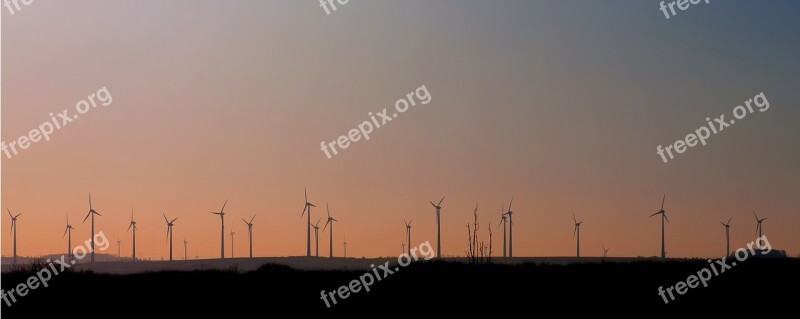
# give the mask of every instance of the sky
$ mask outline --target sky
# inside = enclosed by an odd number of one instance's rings
[[[126,232],[132,208],[138,221],[137,256],[157,260],[169,254],[162,212],[175,219],[175,254],[182,254],[182,239],[189,240],[189,256],[219,257],[220,219],[214,214],[227,198],[226,233],[233,228],[236,256],[247,251],[245,219],[255,216],[253,249],[256,256],[293,256],[306,254],[306,217],[301,218],[304,186],[317,209],[312,210],[312,223],[323,217],[326,202],[334,218],[334,254],[340,255],[346,238],[349,256],[397,256],[405,237],[404,221],[413,219],[412,244],[436,240],[435,213],[429,203],[446,195],[442,211],[442,248],[444,256],[465,255],[467,226],[477,203],[481,240],[488,242],[488,227],[492,229],[495,255],[501,255],[502,230],[499,226],[501,207],[514,197],[514,256],[572,256],[575,252],[572,213],[581,220],[582,256],[602,255],[603,244],[612,256],[654,256],[660,253],[660,221],[655,216],[666,193],[668,257],[715,257],[725,253],[724,221],[731,217],[731,249],[755,240],[754,210],[767,219],[763,230],[773,247],[800,256],[799,178],[800,84],[799,3],[792,1],[715,1],[695,5],[667,20],[655,1],[350,1],[329,14],[315,1],[36,1],[14,13],[2,8],[2,141],[9,143],[104,87],[114,102],[91,110],[13,157],[2,156],[2,207],[18,215],[18,254],[29,256],[64,252],[65,214],[74,227],[73,245],[90,238],[89,224],[80,222],[87,214],[89,192],[99,213],[95,227],[115,243],[105,253],[116,253],[116,238],[122,241],[122,255],[130,255],[131,233]],[[705,118],[724,114],[763,91],[771,108],[749,116],[665,164],[656,153],[656,146],[670,144],[706,124]],[[424,84],[430,94],[430,103],[416,106],[329,160],[320,149],[320,143],[333,141]],[[10,217],[2,217],[2,254],[11,255]],[[328,233],[320,231],[320,255],[328,255]]]

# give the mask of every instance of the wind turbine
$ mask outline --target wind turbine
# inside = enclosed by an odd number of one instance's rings
[[[247,220],[243,219],[242,220],[247,224],[248,228],[249,248],[249,257],[252,258],[252,233],[253,221],[255,217],[255,215],[254,215],[249,222]]]
[[[132,243],[132,261],[135,262],[136,260],[136,237],[137,223],[135,222],[133,214],[134,214],[133,210],[132,208],[131,215],[131,219],[128,230],[126,231],[130,231],[132,227],[133,231],[132,236],[133,236]]]
[[[174,222],[179,218],[176,218],[170,221],[168,219],[164,213],[162,213],[167,224],[167,235],[169,242],[169,260],[173,262],[173,243],[172,238],[173,240],[173,234],[172,227],[174,226]]]
[[[405,253],[405,242],[402,242],[401,245],[401,254]]]
[[[344,258],[347,258],[347,253],[346,255],[347,249],[347,245],[346,236],[344,239]]]
[[[324,232],[329,224],[331,225],[330,239],[329,243],[330,251],[330,258],[333,258],[333,253],[332,249],[333,245],[333,222],[337,222],[339,221],[330,216],[329,207],[326,203],[326,207],[328,216],[327,221],[323,229],[323,233]]]
[[[184,240],[184,260],[188,260],[187,251],[187,246],[189,242],[185,239]]]
[[[759,219],[754,210],[754,215],[757,222],[756,234],[757,233],[760,239],[761,236],[762,238],[762,223],[768,218]]]
[[[603,246],[603,257],[606,258],[608,253],[609,249],[604,246],[604,243]]]
[[[666,211],[664,210],[665,194],[664,195],[662,199],[662,205],[660,211],[657,212],[651,215],[650,216],[650,217],[655,216],[660,214],[661,216],[661,226],[662,230],[661,235],[661,258],[666,258],[665,243],[665,225],[664,221],[669,222],[669,221],[666,215]]]
[[[234,238],[235,232],[233,231],[230,232],[231,240],[231,258],[234,258]]]
[[[726,250],[725,257],[730,256],[730,221],[732,220],[732,216],[726,223],[719,222],[725,227],[726,239]]]
[[[118,236],[117,244],[118,242],[118,258],[116,259],[120,260],[121,256],[121,241]]]
[[[15,216],[13,216],[8,208],[7,209],[8,213],[12,220],[11,229],[13,237],[13,256],[12,263],[15,264],[17,263],[17,235],[16,237],[17,229],[17,219],[22,213],[19,214]]]
[[[63,239],[65,235],[68,235],[67,240],[68,238],[68,241],[67,258],[71,260],[72,259],[72,255],[71,253],[72,249],[71,244],[71,230],[74,229],[73,226],[70,225],[68,217],[68,213],[66,216],[66,226],[64,234],[62,236]]]
[[[577,253],[577,257],[580,257],[580,227],[583,222],[581,221],[582,222],[577,221],[577,220],[574,214],[573,215],[573,219],[575,223],[575,226],[573,235],[574,239],[576,234],[577,234],[577,249],[576,247]]]
[[[412,220],[407,222],[404,220],[405,225],[406,227],[406,231],[408,246],[408,254],[410,257],[411,235],[411,227],[412,229],[411,223],[413,222],[413,218]]]
[[[318,225],[321,220],[321,217],[316,224],[312,225],[315,231],[315,244],[316,248],[315,253],[316,257],[319,257],[318,235]]]
[[[441,227],[440,218],[441,204],[445,198],[444,196],[438,203],[439,204],[435,204],[431,201],[431,205],[435,208],[436,212],[437,232],[437,256],[441,256]]]
[[[92,207],[91,198],[91,194],[89,194],[89,211],[82,223],[86,223],[85,222],[91,215],[91,262],[94,263],[95,259],[95,244],[94,237],[95,239],[94,224],[94,215],[102,216],[102,215],[95,211]]]
[[[224,239],[225,235],[224,228],[224,214],[225,216],[224,209],[228,200],[226,199],[225,203],[224,203],[220,212],[212,212],[212,214],[216,214],[220,216],[221,220],[221,251],[220,258],[222,259],[226,258],[224,256]]]
[[[307,193],[307,189],[304,188],[305,203],[303,212],[301,214],[301,219],[307,210],[308,211],[307,222],[307,256],[310,257],[311,255],[310,234],[311,224],[310,222],[312,220],[310,219],[311,207],[316,207],[316,206],[308,201]]]
[[[513,257],[513,219],[512,217],[513,213],[511,209],[511,207],[513,203],[513,197],[512,197],[508,210],[505,214],[508,218],[509,230],[509,234],[508,257]]]
[[[506,236],[508,217],[504,214],[505,210],[504,205],[501,205],[501,219],[500,224],[503,225],[503,257],[507,257],[507,245],[506,240],[507,234]]]

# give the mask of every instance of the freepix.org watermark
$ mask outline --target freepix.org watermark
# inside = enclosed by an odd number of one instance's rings
[[[709,4],[710,0],[678,0],[674,1],[670,1],[665,4],[665,1],[661,1],[659,5],[659,9],[664,15],[666,19],[668,19],[673,16],[678,15],[675,9],[676,5],[679,10],[684,11],[690,8],[690,4],[695,5],[704,2],[705,4]]]
[[[75,105],[74,110],[78,113],[70,114],[70,108],[65,108],[62,112],[57,114],[49,113],[50,120],[44,122],[37,127],[29,131],[29,133],[7,143],[4,141],[0,142],[0,149],[5,156],[9,159],[18,154],[20,150],[28,149],[33,144],[42,140],[49,141],[52,135],[55,131],[64,127],[75,120],[81,115],[85,114],[99,105],[106,106],[110,105],[114,101],[108,89],[104,86],[96,92],[88,95],[86,99],[78,101]]]
[[[411,256],[405,253],[399,256],[397,260],[398,266],[391,268],[389,260],[382,265],[380,265],[376,268],[374,264],[370,265],[372,269],[364,274],[353,280],[347,285],[342,286],[335,290],[330,292],[322,290],[320,299],[324,302],[327,308],[337,304],[337,295],[340,300],[345,300],[352,294],[359,293],[362,289],[368,293],[372,285],[393,274],[400,271],[401,267],[406,267],[419,259],[418,251],[424,260],[429,260],[435,257],[435,253],[430,243],[426,241],[419,246],[410,250]]]
[[[357,127],[350,130],[346,135],[342,135],[332,142],[321,141],[321,150],[325,155],[329,159],[346,149],[353,143],[360,141],[362,139],[369,140],[373,130],[380,128],[410,109],[410,107],[415,106],[419,103],[423,105],[429,104],[432,98],[426,86],[422,85],[408,94],[403,98],[398,99],[395,103],[394,107],[396,112],[389,114],[389,108],[385,108],[376,114],[369,112],[370,119],[361,123]]]
[[[65,271],[92,252],[91,244],[91,239],[88,239],[81,245],[76,246],[72,251],[74,258],[70,261],[64,260],[68,257],[64,254],[58,259],[52,261],[47,259],[47,265],[39,270],[35,275],[31,275],[25,282],[20,283],[15,287],[7,291],[5,290],[0,291],[0,295],[4,304],[8,307],[17,302],[17,299],[24,297],[40,286],[45,287],[49,286],[48,281],[57,275]],[[101,231],[94,235],[94,241],[100,251],[106,250],[110,244],[104,233]]]
[[[711,275],[718,276],[737,265],[737,261],[740,263],[746,261],[749,257],[755,256],[758,251],[762,255],[767,255],[772,251],[771,246],[766,236],[758,237],[754,242],[747,243],[746,248],[740,248],[736,250],[733,256],[737,260],[728,263],[727,256],[717,260],[708,259],[709,267],[699,270],[696,275],[690,275],[687,279],[665,289],[662,285],[658,289],[658,295],[661,296],[665,304],[675,300],[677,296],[672,292],[674,291],[679,295],[684,295],[691,289],[698,288],[702,283],[703,287],[707,287],[709,282],[713,277]],[[757,250],[753,248],[756,246]]]
[[[771,107],[763,91],[754,97],[745,101],[743,105],[736,106],[733,110],[733,119],[726,121],[724,113],[712,121],[710,117],[706,118],[708,126],[702,126],[693,133],[688,134],[684,139],[680,139],[665,147],[661,145],[657,145],[657,153],[663,161],[665,163],[675,158],[674,150],[678,155],[688,151],[686,150],[699,144],[705,146],[712,133],[715,135],[736,123],[736,120],[742,120],[749,114],[754,113],[756,108],[761,112],[765,112]]]
[[[21,5],[27,6],[33,3],[34,0],[3,0],[3,6],[8,9],[8,10],[12,16],[13,15],[20,11],[23,7]]]

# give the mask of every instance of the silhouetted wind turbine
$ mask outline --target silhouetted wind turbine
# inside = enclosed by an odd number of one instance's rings
[[[128,230],[126,231],[131,231],[131,227],[133,229],[132,238],[132,261],[135,262],[136,260],[136,236],[137,224],[134,219],[134,213],[132,208],[131,215],[131,219]]]
[[[102,216],[102,215],[95,211],[92,207],[91,198],[91,194],[89,194],[89,211],[82,223],[84,223],[91,215],[91,262],[94,263],[95,259],[95,243],[94,239],[95,235],[94,228],[94,215]]]
[[[577,234],[577,249],[576,247],[577,253],[577,257],[580,257],[580,227],[583,222],[581,221],[582,222],[577,221],[577,220],[574,214],[573,213],[573,217],[575,224],[575,226],[573,235],[574,239],[576,234]]]
[[[233,231],[230,232],[231,240],[231,258],[234,258],[234,238],[235,232]]]
[[[344,258],[347,258],[347,244],[346,237],[344,237]]]
[[[730,221],[732,220],[732,216],[727,222],[728,223],[719,222],[725,227],[726,239],[726,250],[725,257],[730,256]]]
[[[247,225],[248,227],[249,250],[249,258],[252,258],[252,233],[253,221],[255,217],[255,214],[248,223],[248,220],[242,219]]]
[[[174,225],[174,222],[179,218],[176,218],[170,221],[163,212],[162,214],[167,224],[167,237],[169,241],[169,260],[173,262],[173,243],[172,238],[173,240],[173,234],[172,229]]]
[[[757,233],[760,239],[761,236],[762,238],[762,223],[768,218],[759,219],[754,210],[754,216],[757,222],[756,234]]]
[[[657,212],[651,215],[650,216],[650,217],[658,215],[661,215],[661,225],[662,230],[661,235],[662,239],[661,244],[661,258],[666,258],[665,243],[665,225],[664,221],[669,222],[669,221],[666,215],[666,211],[664,210],[665,194],[664,195],[662,199],[662,205],[660,211]]]
[[[316,206],[308,201],[307,193],[307,189],[304,188],[305,203],[303,212],[301,214],[301,219],[307,210],[308,211],[307,222],[307,256],[310,257],[311,255],[310,234],[311,224],[310,222],[312,220],[310,219],[311,207],[316,207]]]
[[[118,260],[121,259],[121,241],[118,236],[117,244],[118,242],[118,258],[117,258]]]
[[[513,202],[513,197],[512,197],[508,210],[508,211],[504,214],[508,216],[509,230],[509,234],[508,257],[513,257],[513,219],[512,217],[513,213],[511,209]]]
[[[187,255],[188,257],[187,252],[187,247],[189,242],[185,239],[184,240],[184,260],[188,260]]]
[[[11,218],[12,221],[11,226],[11,231],[13,238],[13,256],[12,263],[15,264],[17,263],[17,235],[16,237],[17,231],[17,219],[22,213],[19,214],[15,216],[13,216],[8,208],[7,209],[8,213]]]
[[[431,205],[435,208],[436,212],[437,232],[437,257],[442,256],[441,253],[441,225],[440,218],[441,204],[445,198],[444,196],[437,204],[435,204],[431,201],[430,200]]]
[[[330,258],[333,258],[333,253],[332,249],[333,245],[333,222],[339,222],[335,218],[331,217],[328,205],[326,203],[326,208],[328,216],[327,221],[324,228],[323,227],[323,232],[324,232],[329,224],[330,224],[331,228],[329,245],[330,251]]]
[[[411,237],[411,227],[412,229],[411,223],[413,222],[413,218],[412,220],[407,222],[404,219],[404,221],[406,228],[407,241],[408,245],[407,252],[410,257]]]
[[[604,243],[603,246],[603,257],[606,258],[608,253],[609,249],[604,246]]]
[[[68,241],[67,258],[71,260],[72,259],[72,255],[71,253],[72,249],[71,244],[71,230],[75,228],[72,227],[69,222],[68,213],[66,216],[66,226],[64,234],[62,236],[63,239],[65,235],[68,235],[67,240],[68,238]]]
[[[507,235],[506,236],[508,218],[505,213],[505,210],[504,205],[501,205],[501,219],[500,223],[503,227],[503,257],[507,257],[507,245],[506,241]]]
[[[224,260],[224,239],[225,235],[224,228],[224,214],[225,216],[224,209],[228,200],[226,199],[225,203],[224,203],[220,212],[212,212],[212,214],[216,214],[220,216],[221,218],[221,251],[220,258]]]
[[[316,224],[312,225],[315,231],[315,248],[316,246],[315,253],[316,257],[319,257],[318,234],[318,225],[321,220],[321,217]]]

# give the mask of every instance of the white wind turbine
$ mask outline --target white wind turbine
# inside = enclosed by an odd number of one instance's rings
[[[225,235],[224,226],[224,214],[225,216],[224,209],[228,201],[227,198],[224,204],[223,203],[222,209],[218,212],[212,212],[212,214],[215,214],[220,216],[221,220],[221,251],[220,258],[222,259],[226,258],[224,256],[224,239]]]
[[[308,201],[307,193],[307,189],[304,188],[305,203],[303,212],[301,214],[301,219],[307,210],[308,211],[307,222],[307,256],[310,257],[311,255],[310,234],[311,224],[310,222],[311,220],[310,214],[311,212],[311,207],[316,207],[316,206]]]
[[[327,221],[323,229],[323,233],[324,232],[329,224],[330,224],[331,228],[330,237],[329,245],[330,243],[330,258],[333,258],[333,249],[332,251],[333,243],[333,222],[339,222],[335,218],[331,217],[328,205],[326,203],[326,208],[328,216]]]
[[[435,204],[431,201],[430,200],[431,205],[435,208],[436,213],[437,231],[437,257],[442,256],[441,253],[441,219],[440,221],[441,204],[445,198],[444,196],[437,204]]]
[[[13,255],[12,264],[16,264],[17,262],[17,219],[22,213],[16,215],[16,216],[12,215],[9,209],[7,208],[8,213],[11,218],[12,223],[11,224],[11,230],[13,238]]]
[[[94,237],[95,239],[94,224],[94,217],[95,215],[99,216],[103,216],[100,214],[92,208],[91,195],[90,193],[89,195],[89,211],[82,223],[85,222],[91,215],[91,262],[94,263],[95,259],[95,244]]]
[[[173,230],[174,222],[179,218],[176,218],[170,221],[163,212],[162,214],[167,224],[167,237],[169,241],[169,260],[173,262],[173,233],[172,228]]]
[[[132,261],[135,262],[136,260],[136,236],[137,224],[135,220],[134,219],[134,213],[132,208],[131,213],[131,220],[129,224],[127,231],[129,231],[133,228],[132,239]]]
[[[252,252],[252,233],[253,221],[255,217],[255,214],[248,223],[248,220],[242,219],[248,227],[249,250],[249,258],[251,258],[253,257]]]

